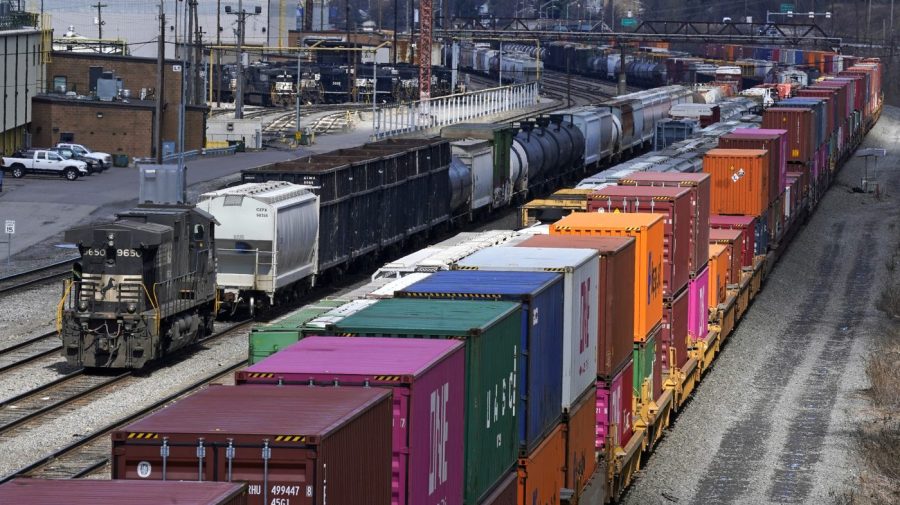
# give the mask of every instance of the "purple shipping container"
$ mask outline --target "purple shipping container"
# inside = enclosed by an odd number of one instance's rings
[[[788,131],[783,129],[746,128],[739,128],[732,131],[733,134],[746,135],[757,135],[761,136],[770,135],[781,135],[781,152],[779,173],[777,178],[778,182],[778,195],[785,191],[786,184],[786,180],[788,153]]]
[[[629,359],[621,370],[610,380],[598,380],[596,384],[596,419],[597,423],[596,434],[596,450],[601,451],[605,450],[607,439],[611,441],[613,447],[624,447],[632,437],[633,431],[632,421],[633,401],[633,360]],[[617,427],[611,432],[611,426]]]
[[[452,340],[378,338],[308,337],[236,374],[236,384],[283,384],[361,387],[386,386],[393,389],[393,426],[392,505],[434,505],[463,502],[463,476],[465,365],[465,346],[463,342]]]
[[[708,333],[708,290],[709,268],[707,265],[699,275],[692,279],[688,287],[689,293],[689,301],[688,336],[692,341],[699,340],[706,340]]]

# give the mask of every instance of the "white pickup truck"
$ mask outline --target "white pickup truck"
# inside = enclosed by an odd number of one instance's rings
[[[28,173],[58,175],[64,177],[72,182],[80,177],[89,175],[86,163],[72,159],[64,159],[59,153],[45,150],[31,150],[15,154],[10,157],[3,157],[0,167],[4,172],[8,172],[15,178],[22,178]]]
[[[79,144],[65,143],[59,143],[55,146],[58,148],[65,148],[71,150],[76,154],[96,160],[100,164],[102,169],[109,169],[112,165],[112,159],[110,154],[101,152],[92,151],[83,145]]]

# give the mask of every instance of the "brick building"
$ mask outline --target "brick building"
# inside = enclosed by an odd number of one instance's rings
[[[132,156],[152,156],[154,152],[153,132],[154,106],[158,94],[156,88],[156,59],[126,56],[65,52],[54,52],[46,70],[46,94],[34,98],[33,145],[39,146],[54,144],[59,141],[61,134],[70,134],[74,142],[83,143],[94,149],[112,153],[123,153]],[[179,61],[167,60],[164,65],[164,83],[162,141],[175,141],[178,137],[178,112],[182,87]],[[204,145],[207,110],[206,104],[187,107],[185,133],[185,150],[199,149]],[[112,72],[122,83],[122,88],[129,91],[130,99],[104,102],[95,99],[97,77],[104,72]],[[66,93],[76,95],[81,98],[66,97]]]

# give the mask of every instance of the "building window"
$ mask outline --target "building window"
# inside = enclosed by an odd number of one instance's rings
[[[65,94],[67,91],[67,76],[54,76],[53,81],[53,91],[56,93]]]

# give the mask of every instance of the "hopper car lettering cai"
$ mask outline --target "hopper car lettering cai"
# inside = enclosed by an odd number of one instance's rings
[[[742,97],[720,103],[741,105],[703,129],[692,123],[685,136],[661,149],[606,167],[648,144],[659,124],[671,132],[670,107],[691,101],[692,90],[675,86],[617,97],[596,106],[574,108],[518,125],[455,125],[428,139],[393,139],[243,171],[243,184],[203,195],[189,222],[141,215],[166,213],[156,208],[128,212],[115,223],[72,234],[83,251],[106,249],[83,260],[97,287],[75,283],[76,299],[108,304],[66,316],[73,333],[119,322],[175,324],[153,310],[130,311],[112,303],[127,293],[124,284],[156,285],[191,273],[190,268],[160,268],[158,241],[182,248],[187,266],[218,259],[217,282],[223,311],[244,303],[256,310],[291,299],[324,276],[338,275],[410,239],[514,205],[520,208],[521,230],[463,233],[381,266],[366,285],[314,302],[278,320],[254,328],[249,337],[251,366],[236,373],[234,386],[211,386],[113,433],[113,479],[241,481],[251,489],[246,503],[368,503],[399,505],[560,503],[563,488],[580,500],[599,487],[606,501],[617,501],[708,370],[761,288],[766,277],[882,112],[882,65],[877,59],[862,59],[798,88],[756,116]],[[212,284],[181,287],[167,300],[193,303],[175,316],[190,323],[211,320]],[[118,249],[141,251],[109,264]],[[530,199],[559,184],[571,186],[539,199]],[[195,232],[200,219],[204,228],[202,244]]]

